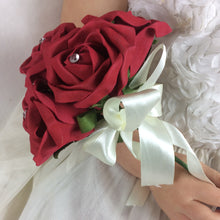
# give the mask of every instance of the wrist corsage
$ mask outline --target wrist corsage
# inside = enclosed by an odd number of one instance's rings
[[[166,35],[171,32],[171,28],[164,22],[136,17],[129,12],[113,11],[100,17],[86,16],[82,21],[85,25],[81,28],[77,28],[73,23],[66,23],[59,25],[56,29],[45,34],[38,45],[33,48],[32,55],[22,64],[20,69],[26,76],[25,85],[27,89],[23,104],[24,113],[23,126],[30,136],[31,151],[37,165],[41,165],[54,154],[72,142],[81,142],[84,149],[107,164],[112,165],[116,163],[116,146],[118,141],[123,141],[134,156],[141,161],[141,177],[142,185],[172,184],[174,179],[174,166],[175,160],[173,144],[186,150],[187,158],[187,165],[190,173],[205,181],[209,181],[202,169],[198,159],[180,132],[170,124],[159,119],[162,113],[161,109],[162,85],[155,84],[164,67],[166,59],[165,45],[159,45],[151,54],[150,51],[155,39]],[[162,51],[158,64],[149,77],[149,71],[153,60],[158,51]],[[135,130],[139,131],[140,143],[133,142],[132,137]]]

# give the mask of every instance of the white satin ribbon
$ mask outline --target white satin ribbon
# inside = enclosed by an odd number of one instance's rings
[[[173,144],[186,150],[187,158],[187,163],[190,173],[196,177],[204,181],[211,182],[205,174],[198,159],[184,137],[175,127],[168,123],[163,121],[158,118],[162,113],[161,109],[162,89],[162,84],[154,85],[161,74],[166,62],[166,50],[165,46],[161,44],[152,52],[132,81],[129,85],[130,89],[138,88],[136,92],[131,94],[108,99],[104,106],[103,113],[105,120],[100,123],[96,130],[88,137],[82,140],[83,146],[85,151],[93,155],[108,165],[114,165],[116,162],[116,147],[119,134],[134,157],[141,161],[141,186],[153,185],[157,186],[161,184],[172,184],[174,180],[175,158]],[[161,49],[162,51],[159,62],[149,78],[148,76],[152,61],[154,60],[155,56]],[[135,144],[132,140],[133,132],[138,129],[139,134],[140,144]]]

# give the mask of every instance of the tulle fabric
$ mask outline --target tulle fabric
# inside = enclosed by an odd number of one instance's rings
[[[158,206],[151,194],[144,207],[126,207],[125,203],[135,183],[136,179],[117,165],[110,167],[102,163],[82,150],[81,146],[75,143],[61,152],[58,159],[52,158],[39,168],[34,165],[29,149],[28,135],[24,132],[21,123],[23,117],[20,103],[5,127],[0,133],[0,193],[1,197],[0,208],[0,219],[7,220],[15,219],[26,220],[32,219],[40,220],[51,219],[60,220],[79,219],[132,220],[136,219],[155,220],[164,220],[168,219]],[[159,81],[164,84],[163,119],[175,125],[181,130],[200,159],[210,166],[220,171],[220,65],[220,4],[218,0],[200,0],[196,1],[190,0],[129,0],[129,7],[135,15],[165,21],[172,27],[173,32],[159,41],[164,42],[168,49],[167,65]]]
[[[132,176],[125,171],[118,165],[111,167],[104,164],[92,156],[84,152],[79,144],[74,143],[60,153],[58,159],[51,159],[38,169],[34,164],[28,148],[29,142],[27,134],[20,128],[21,110],[21,106],[19,105],[5,129],[1,133],[0,143],[3,149],[1,161],[1,195],[0,218],[5,220],[18,219],[28,220],[29,219],[37,220],[54,219],[60,220],[85,219],[126,219],[150,219],[158,219],[161,214],[160,210],[152,196],[150,196],[148,202],[142,207],[129,207],[125,206],[126,202],[136,180],[136,178]],[[12,152],[10,156],[9,148]]]

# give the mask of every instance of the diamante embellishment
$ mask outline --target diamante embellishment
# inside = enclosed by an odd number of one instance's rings
[[[23,119],[26,119],[27,111],[26,109],[23,113]]]
[[[69,57],[69,61],[72,63],[75,63],[79,61],[80,57],[81,56],[77,53],[75,53]]]
[[[39,41],[40,44],[44,42],[43,41],[47,38],[42,37]]]

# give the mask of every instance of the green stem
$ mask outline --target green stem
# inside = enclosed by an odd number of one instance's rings
[[[189,172],[187,164],[180,159],[176,156],[175,157],[175,161],[185,169]]]

